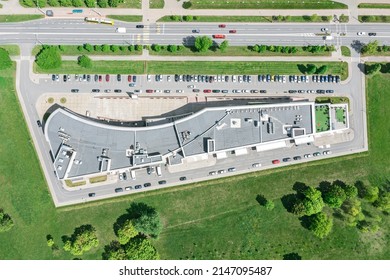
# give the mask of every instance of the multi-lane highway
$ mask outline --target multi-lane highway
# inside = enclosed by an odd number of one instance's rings
[[[114,187],[124,187],[150,182],[154,188],[159,180],[166,180],[169,185],[182,184],[178,177],[186,176],[188,182],[211,178],[209,172],[235,167],[235,173],[254,170],[251,163],[260,162],[263,168],[272,167],[271,160],[317,152],[318,148],[312,145],[271,151],[259,153],[254,152],[242,157],[230,156],[226,159],[218,160],[215,166],[188,170],[177,173],[164,170],[160,178],[155,174],[147,175],[145,171],[138,171],[136,180],[122,181],[107,185],[86,189],[65,190],[55,177],[48,145],[43,136],[43,132],[35,123],[39,117],[35,107],[36,102],[40,95],[46,92],[68,92],[73,88],[80,88],[80,93],[87,92],[96,87],[101,88],[106,87],[112,90],[119,87],[124,91],[127,83],[119,84],[113,81],[108,84],[91,82],[87,83],[81,82],[74,83],[52,82],[48,76],[42,75],[35,84],[28,76],[31,71],[30,54],[32,44],[40,43],[49,44],[80,44],[88,42],[95,44],[149,44],[153,43],[166,44],[180,44],[187,38],[199,35],[226,34],[231,45],[245,45],[259,43],[265,44],[294,45],[324,44],[321,34],[321,28],[327,28],[334,38],[325,43],[349,45],[356,40],[367,42],[374,38],[385,44],[390,43],[390,32],[385,24],[354,25],[350,24],[226,24],[226,28],[219,28],[218,24],[180,23],[149,25],[142,29],[136,28],[136,24],[126,23],[111,26],[88,24],[81,20],[41,20],[25,23],[0,24],[0,44],[19,44],[21,48],[21,58],[18,69],[17,78],[18,92],[22,101],[22,105],[40,157],[56,206],[83,202],[90,199],[87,194],[91,192],[97,193],[93,199],[115,196]],[[216,88],[223,89],[267,89],[267,96],[292,96],[285,92],[290,89],[304,90],[331,89],[335,90],[335,95],[350,96],[351,113],[350,124],[354,131],[354,139],[350,142],[332,145],[332,156],[367,150],[364,80],[358,65],[359,59],[357,52],[353,52],[353,56],[350,62],[350,78],[343,84],[321,84],[305,83],[297,84],[285,83],[259,83],[255,81],[251,84],[215,83],[206,87],[212,89]],[[147,82],[145,76],[140,78],[138,86],[145,90],[149,88],[171,89],[186,88],[188,83],[165,82],[161,83]],[[115,28],[121,26],[127,29],[125,34],[115,32]],[[369,32],[377,32],[377,37],[368,37]],[[364,32],[367,34],[359,37],[356,32]],[[203,89],[207,85],[200,84],[196,86]],[[230,34],[228,30],[236,30],[236,34]],[[188,89],[183,94],[193,94]],[[191,33],[195,29],[199,29],[199,33]],[[216,176],[232,175],[231,173]]]

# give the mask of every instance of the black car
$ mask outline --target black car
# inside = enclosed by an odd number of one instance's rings
[[[175,79],[174,77],[176,83],[177,82],[179,81],[179,75],[177,74],[175,74]]]
[[[133,78],[133,83],[136,83],[137,78],[138,77],[134,75]]]
[[[317,90],[316,92],[320,94],[324,94],[325,92],[325,90]]]
[[[123,91],[119,89],[115,89],[114,92],[117,93],[121,93]]]
[[[89,193],[88,196],[91,197],[95,197],[96,194],[94,193]]]
[[[119,74],[117,74],[117,81],[120,82],[121,82],[121,75]]]
[[[339,83],[340,81],[340,76],[336,76],[335,79],[336,77],[336,83]]]
[[[289,158],[283,158],[283,162],[287,162],[291,161],[291,158],[287,157]]]
[[[334,90],[326,90],[326,93],[334,93]]]
[[[97,82],[99,78],[98,75],[94,75],[94,81]]]
[[[160,180],[162,181],[158,181],[158,184],[162,185],[166,184],[166,180]]]
[[[292,159],[297,160],[301,160],[301,156],[296,156]]]
[[[179,178],[180,181],[184,181],[188,179],[184,176]]]
[[[220,93],[221,91],[217,89],[212,90],[213,93]]]
[[[116,193],[123,192],[123,189],[121,188],[116,188],[115,191]]]
[[[265,90],[261,90],[258,92],[263,93],[267,93],[267,91]]]
[[[37,123],[38,127],[42,127],[41,121],[39,120],[37,120]]]
[[[290,90],[287,92],[292,93],[296,93],[298,91],[296,90]]]
[[[137,185],[133,187],[136,189],[141,189],[142,187],[142,185]]]
[[[145,183],[144,185],[145,189],[146,187],[150,187],[151,185],[151,183]]]
[[[92,89],[92,92],[95,93],[99,93],[101,91],[98,89]]]
[[[63,81],[66,82],[67,82],[67,75],[63,75]]]
[[[79,91],[79,89],[71,89],[71,92],[74,93],[78,93]]]
[[[367,34],[370,36],[376,36],[376,33],[372,32]]]
[[[144,25],[136,25],[136,28],[144,28]]]
[[[54,73],[52,76],[52,81],[55,81],[56,79],[56,75]]]
[[[87,82],[90,82],[91,80],[91,75],[87,75]]]

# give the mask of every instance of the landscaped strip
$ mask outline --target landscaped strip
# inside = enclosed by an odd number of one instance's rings
[[[142,22],[143,16],[141,15],[107,15],[107,18],[111,18],[111,19],[123,21],[128,22]]]
[[[149,8],[154,9],[160,9],[164,8],[164,4],[165,6],[164,0],[149,0]]]
[[[349,7],[345,4],[333,1],[325,0],[288,0],[290,1],[282,0],[244,0],[246,1],[238,0],[220,0],[216,1],[202,0],[192,0],[183,3],[183,8],[192,9],[346,9]]]
[[[330,22],[334,16],[303,15],[305,16],[283,16],[279,15],[273,16],[184,16],[172,15],[170,16],[165,16],[159,19],[158,22],[176,22],[180,21],[197,22],[310,22]]]
[[[20,55],[20,49],[18,45],[0,45],[0,48],[2,48],[6,50],[9,54],[11,56],[15,56]]]
[[[119,45],[115,47],[114,51],[112,51],[112,45],[95,45],[89,45],[93,48],[88,50],[82,45],[79,46],[75,45],[59,45],[58,48],[61,55],[73,56],[76,55],[86,55],[90,56],[97,55],[107,55],[111,56],[120,55],[141,55],[143,50],[136,50],[134,45],[129,46],[119,46]],[[43,47],[39,45],[34,47],[32,51],[32,55],[36,56]],[[122,48],[123,47],[123,51]]]
[[[349,47],[345,46],[341,46],[341,52],[343,56],[350,57],[351,55],[351,51]]]
[[[329,68],[325,74],[339,75],[343,81],[348,77],[348,66],[346,62],[306,62],[302,63],[292,62],[265,62],[243,61],[234,62],[216,61],[118,61],[112,60],[102,61],[104,60],[93,61],[91,68],[84,68],[78,65],[76,61],[72,61],[64,60],[60,68],[56,69],[42,69],[34,62],[34,72],[39,73],[55,73],[72,74],[81,73],[92,74],[97,73],[120,74],[212,74],[245,74],[249,75],[264,74],[269,74],[273,75],[278,74],[284,75],[303,74],[303,69],[306,69],[305,65],[309,64],[313,64],[318,67],[325,65]]]
[[[29,15],[23,14],[25,15],[0,15],[0,22],[21,22],[33,20],[44,18],[44,15],[35,15],[33,14]]]
[[[116,8],[130,8],[141,9],[142,4],[140,0],[113,1],[104,1],[96,0],[98,1],[84,0],[70,0],[66,1],[56,0],[41,0],[37,1],[33,0],[19,0],[20,5],[24,7],[37,7],[37,2],[40,8],[47,7],[45,6],[52,7],[58,7],[60,6],[68,8],[76,8],[77,10],[81,10],[84,8]],[[84,15],[82,12],[76,14]]]
[[[360,3],[358,6],[358,8],[363,8],[380,9],[390,9],[390,2],[389,4],[385,3]]]
[[[369,22],[383,22],[385,23],[390,22],[390,16],[380,15],[359,15],[358,18],[359,21],[364,23]]]

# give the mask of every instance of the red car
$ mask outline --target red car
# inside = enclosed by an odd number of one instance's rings
[[[279,164],[280,162],[280,160],[276,159],[277,160],[273,160],[272,163],[275,164]]]
[[[147,89],[146,92],[149,93],[153,93],[153,90],[151,89]]]
[[[227,26],[225,24],[221,24],[220,23],[219,28],[225,28]]]
[[[229,33],[236,33],[236,30],[229,30]]]
[[[100,74],[99,76],[99,82],[103,81],[102,80],[102,76]]]
[[[214,37],[212,38],[219,39],[225,39],[226,36],[222,34],[216,34],[212,36]]]
[[[106,82],[109,82],[110,80],[110,76],[107,74],[105,77]]]
[[[210,89],[206,89],[202,91],[205,93],[211,93],[211,90]]]
[[[132,80],[132,76],[130,75],[128,75],[128,82],[131,82]]]

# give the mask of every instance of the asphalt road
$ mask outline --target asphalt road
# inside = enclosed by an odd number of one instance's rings
[[[159,43],[168,38],[168,34],[173,34],[169,39],[169,43],[178,42],[187,36],[192,36],[192,29],[200,28],[200,35],[206,34],[201,30],[207,30],[209,35],[222,30],[215,24],[162,24],[158,27],[153,25],[141,31],[135,28],[135,24],[123,24],[129,33],[124,35],[115,33],[115,27],[91,24],[87,24],[79,20],[42,20],[26,23],[0,24],[0,44],[11,43],[21,45],[21,59],[17,77],[17,83],[22,104],[30,130],[32,134],[54,201],[57,206],[79,203],[89,200],[88,193],[95,192],[96,196],[92,199],[99,199],[127,193],[115,194],[114,189],[118,186],[122,187],[150,182],[153,190],[159,180],[167,180],[168,184],[163,186],[178,185],[184,183],[179,181],[179,177],[186,176],[187,182],[198,181],[211,178],[208,172],[235,167],[237,171],[235,173],[252,171],[251,164],[257,162],[261,163],[263,168],[272,167],[272,159],[280,159],[315,152],[319,149],[311,145],[258,153],[252,151],[246,156],[230,156],[226,159],[218,160],[217,166],[184,171],[180,173],[170,173],[164,170],[161,177],[139,173],[136,180],[121,181],[114,184],[85,189],[71,191],[65,190],[55,177],[50,152],[50,148],[44,137],[42,129],[37,126],[36,121],[38,117],[35,107],[35,103],[40,95],[49,91],[69,92],[71,88],[79,88],[81,92],[89,92],[93,88],[128,89],[126,82],[118,83],[112,79],[110,83],[62,82],[52,82],[48,75],[43,75],[38,84],[29,80],[31,43],[61,44],[104,43],[110,44],[126,40],[123,36],[136,37],[140,40]],[[202,89],[206,87],[210,89],[265,89],[269,92],[265,96],[292,96],[284,91],[291,89],[304,90],[331,89],[335,90],[335,95],[344,95],[350,97],[351,105],[350,126],[354,129],[355,137],[351,142],[334,145],[330,149],[335,156],[367,150],[364,84],[364,78],[358,67],[359,57],[357,53],[353,51],[352,64],[350,78],[347,83],[339,84],[325,84],[303,83],[299,84],[261,83],[254,76],[252,84],[243,83],[228,84],[216,83],[204,85],[196,84],[197,88]],[[231,44],[241,44],[244,40],[269,44],[271,38],[280,45],[298,45],[315,44],[319,42],[317,36],[305,35],[318,33],[322,27],[326,27],[333,31],[347,32],[346,36],[340,37],[338,43],[348,44],[357,39],[366,42],[371,39],[367,36],[357,36],[356,32],[375,32],[382,43],[388,43],[390,36],[387,25],[383,24],[358,25],[312,24],[297,25],[285,24],[263,25],[259,24],[230,24],[222,31],[227,32],[231,29],[236,29],[237,33],[228,37]],[[148,82],[143,76],[139,82],[144,91],[149,88],[156,89],[181,89],[189,91],[187,87],[189,83],[164,82],[160,83]],[[233,173],[226,173],[212,177],[232,175]],[[296,163],[292,161],[280,165]]]

